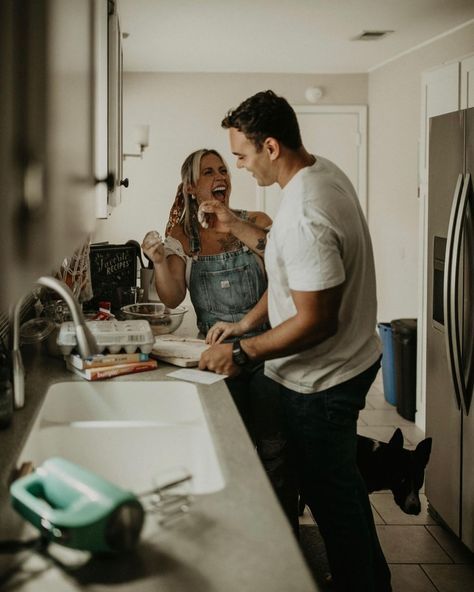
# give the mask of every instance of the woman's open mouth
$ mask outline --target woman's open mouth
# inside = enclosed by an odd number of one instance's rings
[[[216,187],[212,190],[212,194],[214,198],[222,202],[226,201],[225,200],[226,193],[227,187],[223,185],[221,185]]]

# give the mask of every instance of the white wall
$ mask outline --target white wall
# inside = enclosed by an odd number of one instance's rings
[[[256,188],[254,180],[247,172],[237,170],[228,146],[227,132],[221,128],[220,124],[227,111],[255,92],[271,88],[294,104],[305,104],[304,91],[309,86],[322,86],[326,92],[319,104],[367,104],[367,75],[328,75],[212,74],[126,73],[124,79],[124,152],[137,151],[130,141],[133,124],[146,123],[151,125],[150,144],[142,159],[126,159],[124,163],[124,175],[130,179],[130,188],[122,190],[122,203],[108,220],[100,221],[93,240],[107,240],[111,242],[123,242],[129,239],[141,240],[146,231],[153,228],[163,232],[179,180],[179,171],[184,158],[195,149],[203,147],[216,148],[227,158],[232,174],[233,190],[230,202],[235,206],[254,210],[256,206]]]
[[[474,25],[471,25],[402,57],[369,74],[369,203],[368,214],[376,261],[378,290],[379,320],[389,321],[395,318],[417,317],[418,274],[422,272],[418,259],[419,201],[417,197],[418,181],[418,142],[420,130],[421,73],[425,70],[474,51]]]

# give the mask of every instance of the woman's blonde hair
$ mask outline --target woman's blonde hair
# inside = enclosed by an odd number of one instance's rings
[[[179,222],[183,224],[184,233],[189,237],[193,234],[193,225],[197,220],[197,213],[198,205],[194,195],[188,192],[187,188],[196,184],[200,176],[200,167],[202,158],[209,154],[214,154],[221,160],[229,172],[229,168],[224,158],[216,150],[203,148],[195,151],[186,158],[181,168],[181,190],[183,198],[183,210]]]

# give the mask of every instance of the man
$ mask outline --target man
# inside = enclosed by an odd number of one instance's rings
[[[268,90],[249,98],[225,117],[221,125],[229,131],[230,144],[239,168],[246,168],[262,187],[278,182],[283,191],[282,201],[268,236],[265,257],[269,288],[254,308],[238,324],[219,323],[211,329],[207,340],[213,345],[201,355],[200,368],[234,376],[246,365],[265,359],[265,374],[273,388],[278,390],[283,401],[289,441],[292,448],[302,492],[317,522],[325,542],[335,587],[344,592],[383,592],[391,590],[390,573],[378,541],[366,488],[356,465],[356,421],[380,364],[380,344],[376,334],[376,294],[373,255],[368,228],[353,187],[344,173],[328,160],[308,153],[302,144],[296,115],[285,99]],[[232,343],[220,343],[224,338],[241,335],[268,318],[272,328],[261,335]]]

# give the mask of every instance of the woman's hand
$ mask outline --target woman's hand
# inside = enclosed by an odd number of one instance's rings
[[[206,336],[206,343],[213,345],[213,344],[220,343],[226,339],[230,337],[243,335],[245,331],[240,322],[232,323],[220,321],[213,325],[209,330]]]
[[[238,216],[231,211],[228,207],[218,200],[206,200],[201,203],[198,210],[198,220],[204,228],[208,228],[211,217],[213,214],[220,223],[226,226],[226,230],[230,232],[233,223],[239,220]]]
[[[145,236],[142,243],[141,247],[146,256],[155,264],[160,264],[166,259],[164,246],[163,241],[161,235],[157,231],[153,230],[148,232]]]

